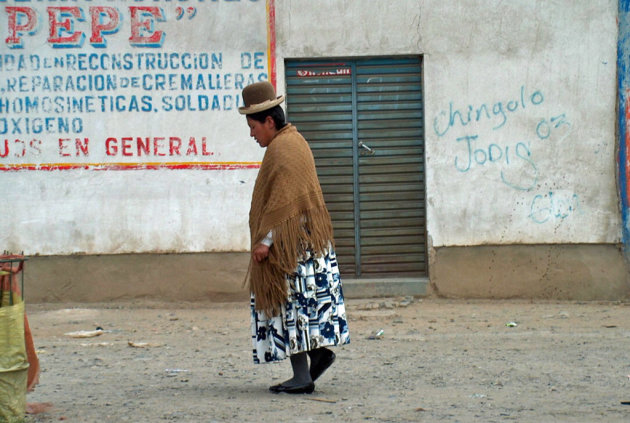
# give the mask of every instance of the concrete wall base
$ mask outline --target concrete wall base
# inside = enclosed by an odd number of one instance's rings
[[[191,301],[206,300],[227,301],[246,300],[250,297],[243,286],[248,264],[249,253],[201,253],[199,254],[133,254],[111,255],[29,257],[25,267],[25,298],[28,303],[55,302],[96,302],[145,298],[161,301]]]
[[[429,283],[429,278],[403,278],[381,279],[344,279],[342,274],[343,291],[346,298],[367,298],[397,296],[426,296]]]
[[[614,300],[627,299],[630,295],[630,281],[628,265],[621,247],[616,245],[603,245],[581,244],[579,245],[537,245],[489,246],[436,248],[432,256],[430,270],[430,293],[438,296],[468,298],[521,298],[579,300]]]
[[[344,279],[344,293],[349,298],[389,296],[426,295],[466,298],[519,298],[585,300],[617,300],[630,298],[630,277],[623,251],[617,245],[533,245],[529,246],[489,246],[436,248],[431,252],[430,279]],[[243,285],[248,263],[249,253],[201,253],[197,254],[127,254],[121,255],[29,257],[25,267],[25,296],[28,303],[57,302],[100,302],[141,298],[159,301],[247,301],[249,296]]]

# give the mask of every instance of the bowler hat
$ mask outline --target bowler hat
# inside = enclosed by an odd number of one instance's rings
[[[277,96],[274,87],[267,81],[261,81],[249,85],[244,88],[242,92],[242,95],[244,106],[239,108],[238,110],[240,114],[251,114],[260,112],[276,106],[284,101],[284,95]]]

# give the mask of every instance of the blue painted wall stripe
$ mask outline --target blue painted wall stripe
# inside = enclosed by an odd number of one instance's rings
[[[628,128],[630,113],[628,109],[628,100],[630,93],[630,76],[628,73],[630,69],[630,0],[619,0],[618,7],[618,59],[617,63],[618,85],[618,118],[619,152],[618,162],[619,176],[619,185],[623,223],[622,236],[626,257],[630,258],[630,233],[629,186],[628,176],[629,172],[629,164],[628,139]]]

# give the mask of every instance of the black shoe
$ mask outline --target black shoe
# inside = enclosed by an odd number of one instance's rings
[[[270,387],[269,390],[274,393],[302,394],[311,394],[314,390],[315,386],[313,382],[309,382],[311,383],[300,385],[290,386],[286,386],[282,384],[275,385]]]
[[[335,362],[336,356],[331,350],[326,350],[329,354],[321,358],[316,364],[311,366],[310,371],[311,378],[313,382],[318,378]]]

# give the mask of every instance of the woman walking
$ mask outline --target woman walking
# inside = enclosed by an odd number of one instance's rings
[[[290,358],[294,376],[290,379],[269,389],[276,393],[312,393],[315,387],[314,382],[334,363],[335,355],[328,347],[346,344],[350,341],[340,277],[334,250],[333,229],[316,172],[313,156],[307,142],[294,126],[285,122],[285,115],[280,105],[285,96],[277,96],[272,85],[267,81],[250,84],[242,92],[244,106],[239,108],[240,113],[246,116],[251,135],[266,152],[255,183],[249,216],[252,255],[248,274],[251,296],[253,353],[254,363],[268,363]]]

